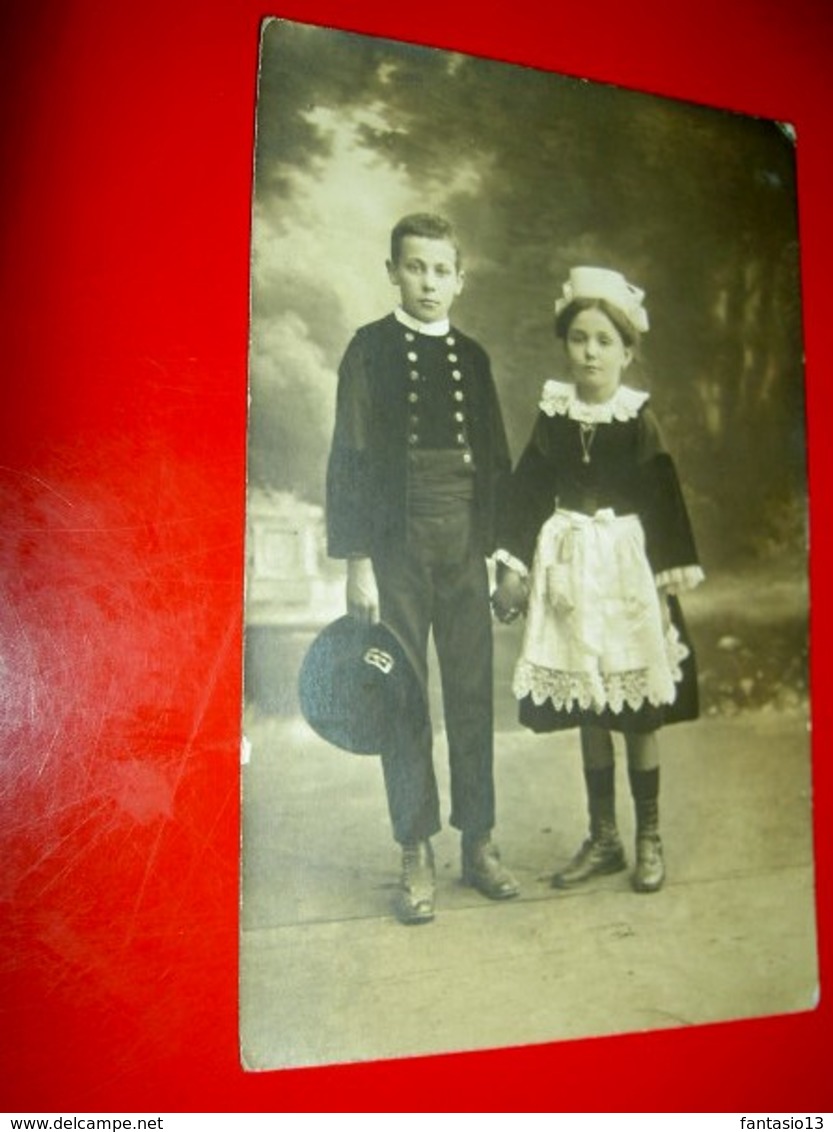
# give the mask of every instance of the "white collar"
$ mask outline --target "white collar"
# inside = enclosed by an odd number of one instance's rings
[[[578,398],[575,384],[553,380],[547,380],[544,385],[539,406],[547,416],[563,415],[583,423],[608,423],[614,420],[623,421],[635,418],[641,408],[649,398],[649,394],[620,384],[611,398],[604,402],[598,403],[585,402]]]
[[[430,323],[424,323],[410,315],[402,307],[397,307],[394,311],[394,315],[398,321],[412,331],[430,336],[440,337],[448,334],[450,329],[450,323],[448,318]]]

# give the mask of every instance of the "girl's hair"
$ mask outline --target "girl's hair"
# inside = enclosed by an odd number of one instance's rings
[[[555,336],[565,342],[571,324],[578,314],[589,309],[597,309],[603,312],[614,325],[622,338],[625,345],[630,348],[635,347],[638,343],[640,335],[623,313],[606,299],[585,297],[573,300],[555,317]]]
[[[428,213],[413,213],[404,217],[397,222],[391,233],[390,249],[392,264],[398,263],[403,240],[408,236],[415,236],[448,241],[454,249],[458,269],[460,264],[461,256],[457,235],[451,222],[438,214]]]

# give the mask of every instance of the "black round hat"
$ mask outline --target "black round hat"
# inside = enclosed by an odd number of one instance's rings
[[[298,685],[302,715],[316,733],[339,748],[358,754],[378,754],[389,747],[403,729],[418,730],[424,725],[427,709],[424,691],[399,639],[385,623],[365,624],[346,614],[318,633],[301,664]]]

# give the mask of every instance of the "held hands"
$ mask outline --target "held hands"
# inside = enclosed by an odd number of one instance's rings
[[[379,602],[378,589],[371,559],[366,557],[349,560],[347,564],[346,599],[348,614],[363,623],[373,624],[379,621]]]
[[[527,610],[529,595],[529,587],[528,580],[516,571],[507,567],[503,571],[498,584],[492,596],[491,601],[493,612],[499,621],[506,624],[511,623]]]

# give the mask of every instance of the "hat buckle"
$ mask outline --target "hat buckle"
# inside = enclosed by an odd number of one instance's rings
[[[375,667],[384,674],[387,675],[392,671],[395,665],[395,661],[391,654],[377,647],[371,647],[365,653],[363,657],[364,663],[371,665]]]

